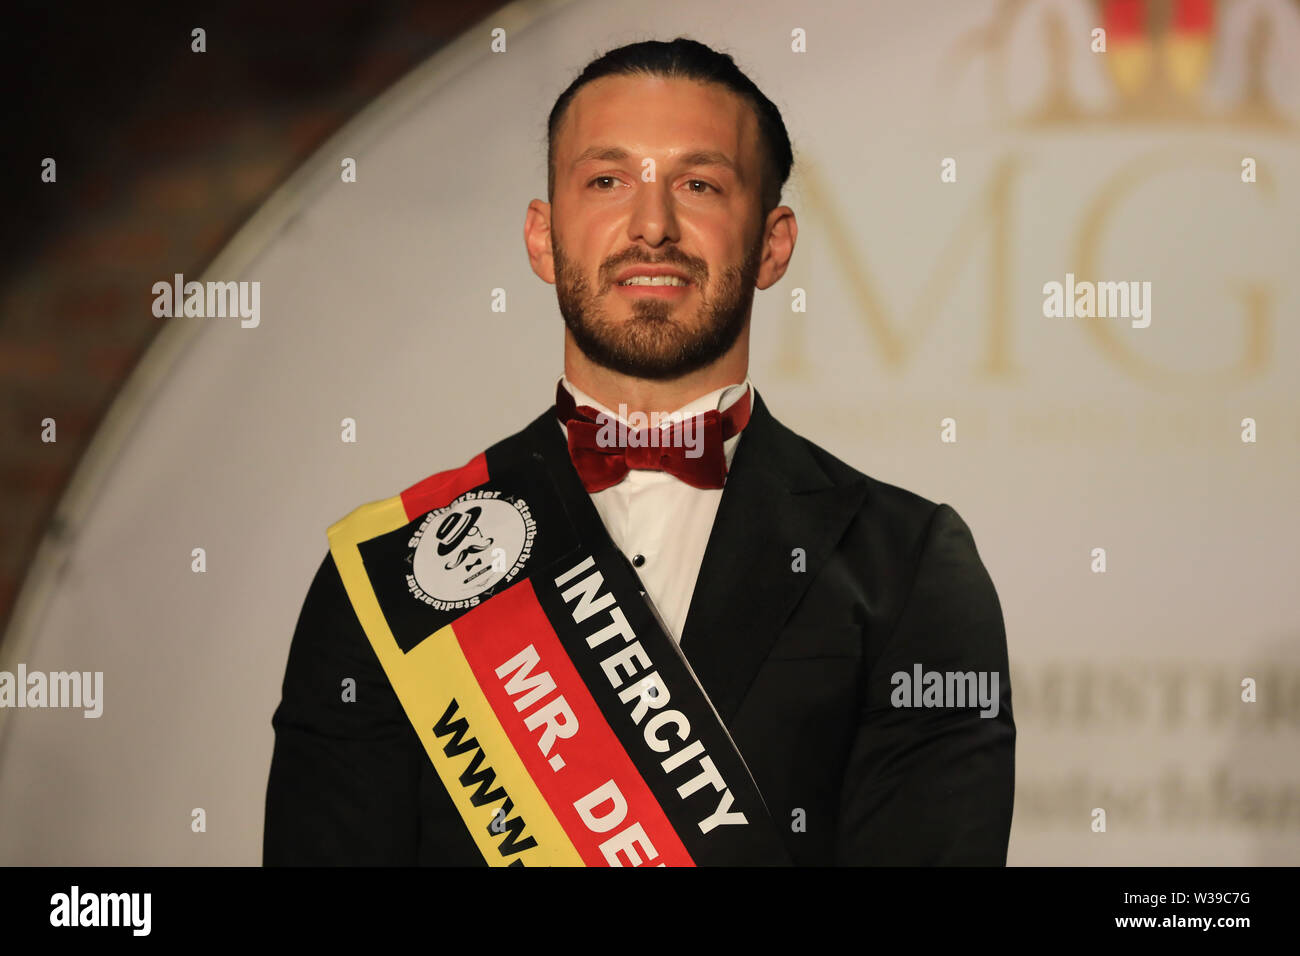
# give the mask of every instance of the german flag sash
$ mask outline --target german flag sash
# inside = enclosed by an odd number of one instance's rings
[[[394,497],[362,506],[328,529],[331,551],[356,613],[388,678],[477,847],[489,865],[771,865],[791,862],[741,755],[679,650],[645,597],[636,574],[610,539],[578,479],[514,437],[475,457],[462,468],[432,476]]]

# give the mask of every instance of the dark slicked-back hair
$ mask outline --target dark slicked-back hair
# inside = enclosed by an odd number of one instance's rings
[[[732,57],[686,37],[679,37],[671,41],[643,41],[613,49],[590,63],[558,98],[549,115],[547,131],[548,201],[553,201],[556,180],[555,145],[557,131],[572,99],[581,87],[604,76],[650,76],[685,79],[721,85],[738,95],[755,111],[764,152],[762,199],[764,217],[779,204],[782,190],[789,176],[793,161],[792,149],[786,128],[778,109],[738,67]]]

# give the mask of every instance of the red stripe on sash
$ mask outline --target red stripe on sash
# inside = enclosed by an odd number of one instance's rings
[[[530,581],[525,579],[459,618],[451,627],[477,680],[524,765],[587,866],[632,865],[627,846],[640,858],[640,865],[690,866],[695,865],[665,814],[579,676],[537,600]],[[589,808],[601,832],[591,829],[574,805],[609,783],[613,781],[626,804],[626,813],[615,822],[614,801],[603,801]],[[497,670],[532,646],[537,658],[526,678],[514,667],[498,676]],[[558,734],[546,755],[539,745],[548,727],[542,717],[549,714]],[[577,730],[569,737],[560,736],[569,720],[576,722]],[[532,679],[547,673],[554,686],[544,680],[533,686]],[[505,685],[516,679],[513,694]],[[557,757],[564,762],[558,768],[551,763]],[[527,701],[522,713],[515,705]],[[533,717],[533,729],[525,725]]]
[[[1102,17],[1103,25],[1110,41],[1138,41],[1146,39],[1146,0],[1108,0],[1104,8]]]
[[[404,491],[400,495],[408,521],[437,508],[443,507],[460,495],[488,481],[489,476],[485,452],[481,452],[463,466],[429,476]]]
[[[1213,29],[1213,4],[1208,0],[1177,0],[1173,15],[1172,32],[1209,35]]]

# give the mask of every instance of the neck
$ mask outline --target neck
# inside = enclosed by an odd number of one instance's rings
[[[712,391],[745,381],[748,371],[748,323],[733,347],[715,362],[703,368],[671,380],[651,380],[625,375],[594,363],[579,349],[566,328],[564,355],[564,374],[569,381],[607,407],[613,410],[624,404],[629,412],[669,413]]]

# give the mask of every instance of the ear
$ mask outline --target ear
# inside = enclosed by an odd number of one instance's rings
[[[756,284],[756,289],[763,290],[773,285],[780,280],[786,271],[794,250],[798,229],[794,212],[789,206],[779,206],[771,211],[767,217],[760,263]]]
[[[554,284],[555,278],[551,231],[551,204],[535,199],[530,202],[526,212],[524,231],[525,244],[531,267],[535,274],[547,283]]]

